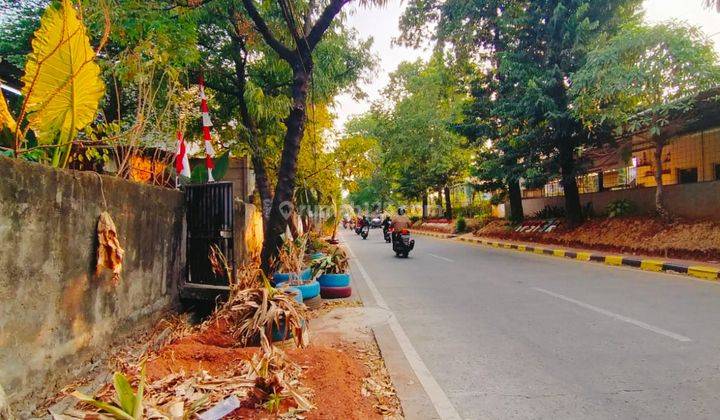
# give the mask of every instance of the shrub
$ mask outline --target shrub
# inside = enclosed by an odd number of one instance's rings
[[[629,200],[625,199],[621,199],[610,202],[606,209],[609,218],[621,217],[629,215],[635,213],[635,206],[633,202]]]
[[[409,217],[410,220],[413,224],[420,220],[421,220],[421,216],[415,215],[413,215]]]
[[[541,219],[545,219],[560,218],[565,217],[565,208],[557,206],[546,205],[543,209],[537,212],[534,217]]]
[[[455,231],[458,233],[463,233],[467,231],[467,223],[464,217],[460,216],[456,221],[455,227]]]
[[[348,267],[348,260],[344,251],[338,247],[336,247],[332,254],[312,261],[311,264],[311,268],[313,272],[313,277],[323,274],[341,274],[346,272]]]

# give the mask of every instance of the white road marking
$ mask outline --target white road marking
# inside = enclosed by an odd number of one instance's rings
[[[436,258],[449,262],[454,262],[454,260],[441,256],[432,253],[428,253],[428,255],[429,255]]]
[[[422,360],[404,330],[378,290],[371,278],[353,252],[348,242],[345,243],[352,260],[356,265],[363,278],[374,298],[378,307],[387,310],[390,315],[388,322],[390,328],[411,367],[430,399],[441,419],[456,420],[462,419],[457,411],[445,393]]]
[[[645,323],[641,321],[618,314],[612,312],[583,302],[576,300],[572,298],[537,287],[533,287],[534,290],[541,292],[577,305],[579,306],[607,316],[636,326],[682,342],[688,342],[692,341],[691,339],[682,335]]]

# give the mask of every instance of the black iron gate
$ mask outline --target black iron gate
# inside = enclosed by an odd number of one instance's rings
[[[210,264],[209,256],[211,245],[217,245],[226,258],[231,269],[235,270],[233,231],[234,227],[233,212],[233,184],[229,182],[218,182],[216,183],[185,186],[187,233],[187,286],[196,288],[203,285],[214,286],[228,286],[227,279],[223,276],[216,276]]]

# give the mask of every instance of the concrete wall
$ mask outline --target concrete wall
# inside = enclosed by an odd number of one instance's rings
[[[177,293],[177,286],[184,267],[184,200],[180,192],[126,181],[93,173],[56,170],[41,165],[0,158],[0,382],[16,412],[22,412],[34,398],[41,397],[86,369],[90,360],[107,351],[110,343],[149,321],[163,309],[173,306]],[[120,283],[115,286],[106,273],[95,277],[98,215],[104,210],[103,194],[109,211],[116,225],[121,245],[126,251]]]
[[[664,198],[666,206],[671,213],[675,215],[690,218],[713,219],[720,220],[720,181],[676,185],[664,185]],[[603,213],[609,203],[616,200],[625,199],[632,201],[640,213],[647,214],[653,213],[655,208],[655,187],[651,188],[641,188],[585,194],[581,194],[581,202],[584,206],[587,202],[593,202],[593,208],[598,213]],[[526,216],[532,216],[547,205],[563,207],[564,203],[564,197],[529,198],[523,200],[523,210]]]

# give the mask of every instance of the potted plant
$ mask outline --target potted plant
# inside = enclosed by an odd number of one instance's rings
[[[321,287],[349,287],[350,277],[347,272],[348,264],[348,259],[344,251],[339,248],[335,248],[333,252],[329,255],[312,261],[311,266],[313,276],[318,278],[318,281]]]
[[[303,283],[312,280],[312,273],[310,269],[303,269],[303,259],[307,243],[307,236],[302,236],[294,240],[286,240],[280,250],[275,264],[277,271],[273,276],[273,282],[275,286],[289,282],[294,285]]]

